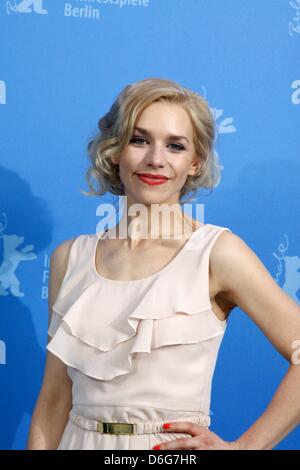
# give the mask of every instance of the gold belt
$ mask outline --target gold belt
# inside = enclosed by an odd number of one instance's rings
[[[109,423],[105,422],[97,421],[97,432],[98,432],[106,434],[136,434],[136,424],[134,423]]]
[[[151,421],[130,423],[126,422],[103,422],[100,420],[89,418],[79,415],[72,410],[70,412],[70,421],[74,424],[84,429],[105,434],[144,434],[163,433],[163,423],[166,421],[160,420]],[[210,426],[210,417],[196,412],[195,415],[188,417],[188,421],[196,423],[206,427]]]

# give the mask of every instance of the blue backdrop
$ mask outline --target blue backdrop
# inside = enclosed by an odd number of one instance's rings
[[[93,233],[99,220],[96,210],[101,200],[83,196],[79,191],[87,188],[84,177],[88,162],[85,149],[89,138],[96,128],[99,117],[105,113],[121,89],[129,83],[148,77],[157,77],[175,80],[205,96],[214,112],[219,134],[215,147],[224,168],[221,182],[212,194],[200,193],[197,200],[205,205],[205,223],[228,226],[255,251],[278,283],[295,301],[300,303],[300,170],[299,157],[300,135],[300,0],[68,0],[0,0],[0,24],[1,63],[0,72],[0,159],[0,367],[1,387],[0,420],[1,426],[0,449],[24,449],[32,411],[42,382],[48,319],[47,294],[49,255],[58,244],[81,233]],[[234,439],[247,429],[264,410],[289,366],[252,321],[239,309],[235,309],[230,317],[226,334],[221,347],[213,383],[212,404],[212,429],[225,439]],[[296,428],[276,449],[300,449],[300,429]]]

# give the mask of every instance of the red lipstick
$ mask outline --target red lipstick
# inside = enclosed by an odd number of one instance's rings
[[[141,174],[136,174],[140,180],[149,185],[159,185],[167,182],[168,180],[168,178],[163,175],[157,175],[145,173]]]

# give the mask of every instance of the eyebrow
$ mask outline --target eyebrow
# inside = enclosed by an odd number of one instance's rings
[[[187,137],[186,136],[170,134],[166,137],[176,139],[185,139],[189,144],[189,141]],[[145,129],[140,127],[135,126],[134,129],[144,134],[144,135],[151,136],[151,133]]]

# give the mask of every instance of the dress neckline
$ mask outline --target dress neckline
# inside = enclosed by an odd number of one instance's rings
[[[93,252],[92,267],[93,271],[97,278],[105,282],[117,284],[135,284],[147,281],[153,279],[161,274],[171,267],[180,256],[186,249],[187,245],[191,242],[194,237],[196,233],[198,233],[205,227],[209,226],[211,224],[205,224],[200,227],[194,231],[177,254],[163,267],[158,271],[150,275],[143,278],[132,280],[116,280],[105,277],[97,271],[96,262],[96,257],[98,242],[101,238],[105,231],[100,232],[100,234],[96,233],[95,238],[95,244],[93,248]]]

